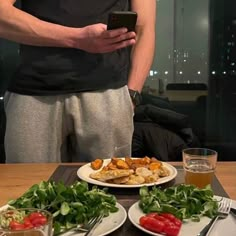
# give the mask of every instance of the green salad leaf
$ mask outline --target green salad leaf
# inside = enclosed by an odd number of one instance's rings
[[[107,193],[107,188],[100,189],[94,185],[90,190],[87,182],[82,181],[80,182],[78,181],[71,185],[67,186],[62,182],[57,183],[52,181],[43,181],[38,184],[34,185],[30,188],[19,198],[8,202],[9,205],[15,208],[38,208],[47,210],[52,213],[53,217],[54,225],[54,234],[62,232],[80,223],[88,222],[92,217],[104,214],[104,216],[108,216],[110,212],[115,212],[119,210],[116,206],[116,200],[115,196]]]
[[[140,198],[139,205],[142,210],[145,214],[152,212],[166,212],[174,214],[177,217],[182,220],[189,219],[193,221],[200,221],[200,216],[207,216],[211,218],[217,214],[218,208],[218,201],[213,198],[214,194],[212,189],[210,185],[209,185],[202,189],[196,187],[192,185],[181,184],[176,186],[170,187],[163,190],[156,186],[149,190],[146,186],[141,187],[139,192]]]

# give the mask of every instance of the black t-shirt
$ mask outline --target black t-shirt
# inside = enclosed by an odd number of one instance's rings
[[[20,64],[9,86],[8,90],[16,93],[30,95],[51,95],[71,93],[86,91],[101,90],[112,88],[118,88],[127,84],[130,48],[121,49],[111,53],[99,54],[92,54],[79,49],[48,47],[41,47],[25,45],[20,45],[20,55],[21,59]],[[21,9],[43,20],[62,25],[72,27],[83,27],[87,25],[98,23],[107,23],[108,13],[115,10],[129,10],[129,0],[32,0],[22,0]]]

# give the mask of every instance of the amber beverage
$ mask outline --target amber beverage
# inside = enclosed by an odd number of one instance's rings
[[[217,153],[213,150],[208,149],[204,148],[189,148],[191,149],[187,149],[183,150],[183,165],[185,173],[185,183],[188,184],[192,184],[200,188],[204,188],[207,185],[211,184],[212,182],[215,171],[217,158]]]

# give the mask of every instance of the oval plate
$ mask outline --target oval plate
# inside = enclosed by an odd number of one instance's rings
[[[104,236],[109,234],[116,230],[124,224],[127,218],[127,213],[125,209],[121,204],[117,203],[116,202],[116,206],[117,206],[119,210],[117,212],[111,213],[110,213],[108,217],[103,218],[102,222],[99,224],[93,232],[93,235],[100,236]],[[84,234],[86,233],[82,232],[71,231],[60,235],[63,236],[81,236],[86,235]],[[0,211],[7,209],[9,206],[10,205],[6,205],[2,207],[0,207]]]
[[[170,181],[176,177],[177,173],[177,169],[173,166],[165,162],[162,162],[165,167],[169,170],[170,174],[169,176],[158,179],[158,181],[152,183],[148,183],[133,185],[120,184],[116,184],[108,183],[96,180],[89,177],[91,173],[96,172],[91,168],[90,163],[89,163],[82,166],[78,169],[77,174],[80,179],[92,184],[106,187],[125,188],[135,188],[145,186],[150,186],[159,185]],[[102,167],[107,165],[111,160],[112,159],[104,159],[103,164],[103,165],[100,169],[100,171]]]
[[[235,219],[233,215],[229,213],[229,215],[226,219],[218,221],[217,223],[209,234],[209,236],[221,236],[223,235],[232,236],[236,235]],[[183,223],[180,231],[179,236],[189,236],[191,231],[191,235],[197,235],[204,227],[204,226],[208,224],[210,220],[211,219],[205,216],[201,218],[200,222],[185,222]],[[129,209],[128,213],[128,217],[132,224],[139,229],[146,233],[150,235],[157,236],[163,236],[163,234],[161,234],[155,233],[145,229],[139,224],[139,220],[141,216],[145,215],[142,211],[139,206],[139,202],[135,202]],[[236,208],[236,201],[232,201],[232,207]],[[215,197],[219,199],[222,197],[216,196]]]

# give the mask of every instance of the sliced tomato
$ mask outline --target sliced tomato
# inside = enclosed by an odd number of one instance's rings
[[[150,231],[158,233],[163,233],[167,236],[177,236],[179,233],[180,229],[182,225],[182,221],[175,217],[173,214],[169,213],[159,213],[161,214],[155,213],[150,213],[143,216],[141,217],[139,221],[141,226]]]
[[[169,219],[164,217],[160,215],[158,215],[154,217],[156,219],[165,223],[165,224],[170,222],[170,220]]]
[[[173,221],[175,225],[181,227],[182,225],[182,221],[180,219],[176,218],[175,217],[174,221]]]
[[[148,217],[154,217],[158,215],[158,213],[154,212],[152,212],[145,215]]]
[[[160,215],[170,220],[170,221],[174,221],[176,218],[173,214],[169,213],[160,213]]]
[[[177,236],[179,233],[180,229],[181,228],[173,224],[169,224],[171,225],[166,225],[166,226],[163,231],[164,231],[164,234],[165,232],[167,236]]]
[[[148,217],[145,221],[143,227],[147,229],[148,230],[159,233],[160,232],[162,232],[165,226],[164,222],[158,220],[152,217]]]
[[[146,216],[142,216],[141,218],[140,216],[139,223],[141,226],[144,226],[145,221],[149,218]]]

